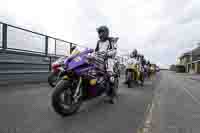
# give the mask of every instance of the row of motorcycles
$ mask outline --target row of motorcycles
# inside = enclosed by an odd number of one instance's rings
[[[55,112],[62,116],[66,116],[71,115],[77,112],[83,102],[101,96],[107,92],[107,88],[108,84],[113,84],[109,86],[114,88],[110,90],[109,95],[118,94],[118,90],[121,67],[117,59],[114,66],[114,79],[112,83],[108,82],[110,77],[107,71],[107,53],[103,52],[96,52],[92,49],[86,49],[82,51],[74,51],[70,56],[66,57],[61,57],[52,63],[51,69],[52,69],[50,74],[48,77],[48,82],[50,86],[54,88],[51,99],[51,104]],[[128,88],[132,88],[135,84],[143,86],[145,78],[149,78],[155,73],[155,69],[151,67],[142,67],[138,64],[129,64],[125,70],[125,82],[128,86]]]
[[[129,64],[126,69],[125,72],[125,84],[129,85],[128,86],[128,88],[132,88],[135,85],[139,85],[143,86],[144,82],[145,79],[150,78],[154,73],[155,75],[155,70],[154,68],[150,66],[142,67],[138,64]]]
[[[120,75],[117,61],[114,66],[115,70],[114,78],[112,83],[106,81],[110,78],[106,68],[107,60],[107,54],[104,52],[96,52],[92,49],[85,49],[83,52],[79,51],[73,54],[68,57],[62,57],[55,61],[52,65],[52,70],[48,78],[48,83],[54,88],[51,99],[51,104],[55,112],[62,116],[66,116],[71,115],[77,112],[83,102],[89,100],[107,93],[106,88],[109,83],[114,88],[109,90],[109,95],[117,94],[118,90],[119,79]]]

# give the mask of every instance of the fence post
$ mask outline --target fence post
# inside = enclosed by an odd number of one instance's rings
[[[2,40],[3,38],[2,42],[2,46],[4,50],[7,49],[7,24],[3,24],[2,31],[3,31],[3,35]]]
[[[45,36],[45,54],[47,57],[48,53],[48,36]]]
[[[49,58],[50,59],[49,64],[49,71],[51,71],[52,59],[51,55]]]
[[[72,52],[72,45],[74,44],[70,43],[70,55]]]
[[[55,56],[56,54],[56,38],[55,40]]]

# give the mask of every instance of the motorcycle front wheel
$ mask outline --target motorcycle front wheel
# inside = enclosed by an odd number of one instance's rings
[[[127,80],[128,88],[133,88],[134,80],[133,81],[134,77],[133,72],[128,72],[127,75]]]
[[[70,82],[67,80],[61,80],[56,86],[54,91],[52,95],[52,99],[51,103],[53,108],[55,112],[61,116],[68,116],[73,114],[77,112],[80,107],[82,103],[81,97],[78,101],[75,102],[73,98],[73,95],[71,82]]]
[[[144,86],[144,74],[143,72],[140,76],[141,86]]]

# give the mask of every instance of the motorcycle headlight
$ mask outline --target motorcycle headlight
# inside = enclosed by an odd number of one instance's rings
[[[89,58],[85,58],[85,63],[90,64],[91,62]]]
[[[56,69],[56,68],[61,66],[61,64],[54,63],[53,65],[52,63],[52,68],[55,69]]]
[[[92,57],[93,59],[92,55],[87,55],[86,54],[85,59],[84,61],[88,64],[92,63],[91,62]]]

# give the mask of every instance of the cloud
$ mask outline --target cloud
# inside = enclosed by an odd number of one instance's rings
[[[176,0],[172,1],[166,0],[102,0],[71,0],[49,1],[45,0],[41,1],[37,0],[22,0],[18,1],[9,0],[5,1],[1,1],[4,3],[0,7],[1,20],[6,20],[7,16],[14,16],[15,23],[18,25],[33,29],[70,41],[86,45],[95,48],[97,38],[96,29],[99,25],[107,25],[110,27],[112,36],[117,36],[120,38],[118,44],[121,53],[126,53],[126,51],[130,51],[135,48],[136,48],[148,58],[154,62],[162,65],[163,66],[167,66],[176,62],[176,58],[186,49],[191,49],[199,41],[200,30],[198,30],[200,25],[199,15],[200,9],[200,1],[196,0]]]

